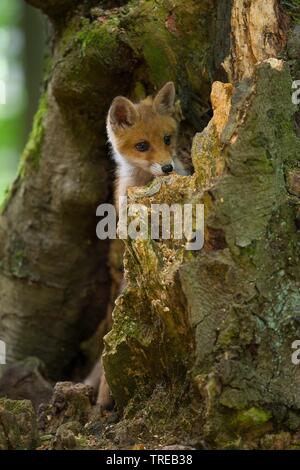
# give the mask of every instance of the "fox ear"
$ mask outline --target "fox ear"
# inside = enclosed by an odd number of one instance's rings
[[[109,119],[112,127],[130,127],[136,122],[138,117],[138,113],[133,103],[128,99],[121,96],[117,96],[113,101],[109,111]]]
[[[173,114],[174,110],[175,98],[176,93],[175,90],[175,86],[173,82],[168,82],[163,86],[154,99],[154,104],[155,110],[161,114]]]

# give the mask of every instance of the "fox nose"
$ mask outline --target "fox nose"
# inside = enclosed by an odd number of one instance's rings
[[[173,165],[171,164],[167,164],[162,166],[162,171],[167,174],[172,172],[173,170]]]

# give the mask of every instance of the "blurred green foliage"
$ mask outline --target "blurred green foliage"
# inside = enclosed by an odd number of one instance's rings
[[[24,145],[24,126],[26,103],[26,94],[24,72],[24,42],[23,21],[24,5],[23,0],[1,0],[0,17],[0,79],[2,94],[2,99],[0,98],[0,204],[6,189],[12,181],[15,175],[20,154]]]

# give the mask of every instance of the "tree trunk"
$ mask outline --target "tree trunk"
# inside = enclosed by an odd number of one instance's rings
[[[187,436],[198,445],[203,439],[215,447],[267,447],[278,438],[278,431],[294,431],[300,424],[300,369],[291,362],[291,344],[297,337],[300,306],[299,283],[299,138],[296,133],[298,118],[292,100],[292,79],[299,79],[300,64],[299,1],[293,0],[281,4],[276,0],[234,0],[230,1],[196,0],[103,1],[100,8],[92,1],[29,0],[50,17],[53,25],[53,44],[45,82],[45,89],[30,139],[23,156],[18,177],[4,206],[0,222],[0,258],[1,338],[6,341],[10,362],[33,354],[44,360],[53,378],[62,378],[80,352],[80,343],[90,336],[105,313],[109,300],[108,245],[97,240],[95,234],[97,204],[111,199],[112,174],[105,144],[105,117],[113,96],[124,94],[137,100],[169,80],[175,80],[185,120],[182,127],[180,149],[184,151],[191,135],[195,134],[191,151],[195,172],[192,177],[170,176],[150,198],[147,191],[131,192],[131,200],[149,205],[154,202],[199,202],[205,205],[205,246],[200,252],[188,252],[180,242],[127,240],[124,264],[127,287],[116,303],[113,328],[106,338],[104,363],[109,384],[117,404],[133,428],[141,417],[152,434],[170,433]]]
[[[95,2],[47,1],[32,0],[28,3],[41,8],[50,18],[52,26],[52,48],[45,62],[45,85],[31,135],[22,157],[18,176],[3,206],[0,222],[0,258],[1,337],[7,344],[7,361],[13,362],[29,355],[36,355],[45,362],[53,379],[63,378],[70,373],[73,364],[80,354],[80,343],[89,338],[105,315],[110,297],[110,284],[108,244],[97,240],[95,232],[97,205],[112,199],[111,190],[114,177],[106,143],[105,119],[111,101],[118,93],[140,98],[180,72],[181,94],[189,116],[185,127],[184,142],[195,132],[195,126],[207,121],[209,93],[208,61],[207,50],[211,45],[208,39],[209,20],[214,11],[208,1],[199,6],[194,2],[177,8],[184,33],[173,31],[176,24],[165,3],[143,2],[140,6],[124,2],[104,2],[106,9],[92,7]],[[205,30],[197,21],[203,13],[208,17]],[[196,61],[192,54],[195,46],[203,49]],[[186,53],[190,55],[183,68]],[[117,9],[117,3],[126,4]]]

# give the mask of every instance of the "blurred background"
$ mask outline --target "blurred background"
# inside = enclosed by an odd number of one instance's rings
[[[0,0],[0,205],[9,186],[12,182],[16,174],[20,157],[32,125],[32,120],[37,107],[41,89],[46,30],[46,22],[43,16],[36,10],[26,4],[24,0]]]

